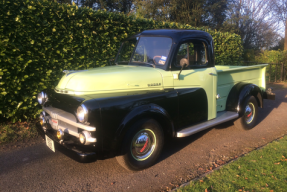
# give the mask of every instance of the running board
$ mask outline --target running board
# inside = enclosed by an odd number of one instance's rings
[[[186,137],[201,131],[211,127],[213,127],[224,122],[226,122],[230,120],[238,118],[239,116],[237,112],[225,111],[221,112],[218,112],[216,118],[199,124],[189,127],[185,128],[178,132],[176,136],[179,137]]]

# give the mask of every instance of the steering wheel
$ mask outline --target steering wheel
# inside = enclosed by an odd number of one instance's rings
[[[153,57],[154,64],[158,64],[159,63],[155,61],[156,58],[160,58],[162,57],[157,55]]]

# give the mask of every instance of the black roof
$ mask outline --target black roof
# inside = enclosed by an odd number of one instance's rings
[[[208,33],[203,31],[197,30],[179,29],[158,29],[154,30],[146,30],[140,33],[134,35],[129,38],[141,36],[165,36],[170,37],[175,41],[179,41],[183,39],[194,38],[201,38],[205,39],[209,42],[212,41],[212,36]]]

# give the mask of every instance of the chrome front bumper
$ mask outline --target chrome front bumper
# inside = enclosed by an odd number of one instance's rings
[[[36,123],[36,127],[40,136],[42,136],[43,139],[45,139],[45,135],[47,136],[54,141],[54,145],[56,150],[61,152],[71,158],[79,162],[84,163],[92,162],[96,160],[97,160],[98,157],[101,157],[101,154],[96,153],[96,149],[92,146],[80,146],[72,142],[66,141],[68,142],[59,142],[59,141],[55,135],[54,136],[53,131],[49,130],[48,129],[45,133],[43,129],[43,127],[39,124],[41,123]]]
[[[40,117],[43,123],[42,127],[44,131],[45,132],[48,127],[49,126],[45,126],[45,122],[46,123],[50,124],[50,127],[55,130],[61,130],[66,134],[72,135],[73,136],[77,138],[79,138],[79,134],[82,132],[88,133],[96,131],[96,127],[91,126],[78,123],[76,117],[72,114],[57,108],[51,107],[44,107],[42,108],[44,112],[45,113],[42,113]],[[96,138],[90,137],[88,137],[85,145],[89,145],[97,142]],[[57,120],[58,122],[57,124],[53,123],[52,119],[53,120]]]

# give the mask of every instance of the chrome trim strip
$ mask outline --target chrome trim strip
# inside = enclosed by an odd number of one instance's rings
[[[51,117],[51,118],[60,120],[67,123],[79,128],[83,129],[87,131],[96,131],[96,127],[94,127],[86,125],[79,123],[77,123],[76,118],[73,114],[67,112],[60,109],[59,109],[52,107],[43,107],[43,110],[48,113]]]
[[[85,145],[89,145],[93,143],[97,142],[96,138],[92,138],[89,132],[85,131],[81,132],[85,135],[86,140]]]
[[[184,137],[189,136],[198,132],[209,128],[230,120],[238,118],[239,116],[237,112],[225,111],[221,112],[218,112],[217,114],[217,118],[201,123],[181,130],[182,131],[177,132],[177,137]]]
[[[67,128],[60,125],[58,125],[58,129],[62,130],[64,133],[67,133],[76,137],[79,138],[79,133],[73,131]],[[89,137],[86,137],[86,141],[85,145],[89,145],[97,142],[97,139],[92,137],[89,135]],[[84,132],[88,133],[85,131],[84,131]]]
[[[73,131],[68,129],[69,128],[66,128],[62,126],[58,125],[58,129],[60,129],[66,133],[67,133],[76,137],[79,138],[79,133]]]
[[[96,138],[87,138],[87,142],[88,142],[90,143],[88,144],[93,143],[97,142]]]

